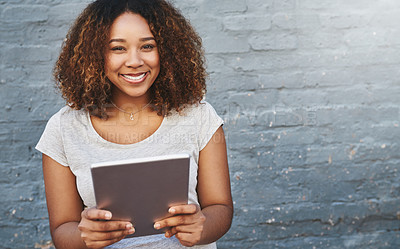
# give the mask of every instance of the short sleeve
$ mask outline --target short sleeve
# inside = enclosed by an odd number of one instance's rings
[[[61,117],[63,110],[62,108],[58,113],[54,114],[49,120],[41,137],[35,148],[35,149],[48,156],[59,163],[64,166],[68,166],[68,163],[65,154],[62,136],[61,123]]]
[[[217,114],[215,110],[209,103],[204,101],[199,105],[199,109],[200,113],[198,116],[199,120],[199,128],[200,126],[199,135],[199,147],[200,151],[206,146],[212,137],[219,127],[223,125],[224,123],[223,119]]]

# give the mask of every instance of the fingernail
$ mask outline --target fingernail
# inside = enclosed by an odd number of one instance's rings
[[[135,232],[135,229],[132,227],[129,231],[130,235],[131,234]]]
[[[127,224],[126,227],[126,229],[131,229],[133,227],[132,224]]]
[[[106,213],[105,216],[106,219],[111,219],[112,216],[111,213]]]
[[[175,213],[176,210],[174,208],[170,208],[169,211],[171,213]]]
[[[155,223],[154,226],[155,229],[159,229],[160,228],[160,224],[159,223]]]

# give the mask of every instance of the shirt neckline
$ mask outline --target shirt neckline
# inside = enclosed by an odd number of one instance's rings
[[[92,122],[89,112],[86,112],[86,117],[87,121],[89,124],[89,128],[92,133],[94,133],[94,134],[98,140],[106,144],[118,147],[125,147],[125,148],[137,146],[144,143],[147,143],[152,140],[156,139],[156,137],[160,132],[163,128],[167,118],[167,116],[164,116],[162,121],[158,128],[157,127],[156,131],[146,138],[138,142],[129,144],[120,144],[109,141],[103,138],[95,129]]]

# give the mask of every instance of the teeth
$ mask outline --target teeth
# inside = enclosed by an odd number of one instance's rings
[[[128,79],[130,80],[137,81],[143,78],[145,78],[143,77],[147,74],[145,73],[144,73],[140,75],[135,77],[134,76],[126,75],[124,74],[123,76]]]

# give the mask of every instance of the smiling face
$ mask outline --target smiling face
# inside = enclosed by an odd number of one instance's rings
[[[147,22],[141,15],[126,12],[115,19],[111,27],[108,46],[105,55],[105,70],[107,78],[114,84],[112,97],[115,102],[120,98],[127,98],[132,97],[134,98],[143,97],[147,99],[149,94],[148,90],[157,78],[160,70],[160,64],[159,55],[156,42]]]

